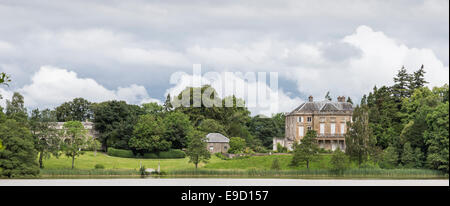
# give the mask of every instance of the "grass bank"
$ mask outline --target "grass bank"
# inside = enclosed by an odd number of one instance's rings
[[[358,169],[356,164],[352,164],[351,168],[338,175],[329,170],[329,162],[332,156],[328,154],[321,155],[320,160],[310,163],[310,169],[306,168],[305,163],[295,167],[288,166],[293,156],[287,155],[255,156],[243,159],[223,160],[213,155],[207,164],[200,164],[200,168],[196,170],[193,164],[189,162],[188,158],[174,159],[145,159],[113,157],[103,153],[99,153],[95,156],[93,152],[86,152],[85,154],[77,158],[75,162],[75,169],[71,170],[71,159],[63,156],[58,158],[52,157],[43,161],[45,168],[41,170],[41,177],[63,177],[73,176],[74,178],[90,176],[91,177],[109,177],[120,176],[127,177],[132,176],[139,177],[139,167],[141,164],[148,168],[157,168],[159,163],[161,170],[165,173],[161,177],[257,177],[298,178],[387,178],[394,179],[399,178],[403,179],[438,178],[442,179],[448,178],[448,174],[444,174],[438,171],[422,169],[395,169],[391,170],[381,169]],[[270,170],[271,166],[274,159],[278,159],[280,164],[280,170]],[[94,169],[96,164],[104,165],[104,169]]]
[[[294,170],[263,170],[259,169],[239,170],[229,170],[193,169],[188,170],[175,170],[168,173],[167,176],[212,176],[228,176],[232,177],[236,176],[249,177],[263,177],[308,178],[376,178],[399,179],[414,179],[443,178],[448,178],[448,174],[443,173],[439,171],[422,169],[350,169],[346,170],[339,174],[327,169],[314,169],[306,170],[308,169]]]

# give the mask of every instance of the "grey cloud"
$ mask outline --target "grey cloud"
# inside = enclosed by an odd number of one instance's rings
[[[322,50],[324,57],[330,60],[331,61],[342,61],[346,60],[350,58],[357,58],[361,56],[361,50],[353,46],[346,43],[338,42],[339,43],[334,43],[323,47]]]
[[[68,0],[50,1],[0,0],[0,41],[14,46],[15,52],[0,53],[0,70],[10,73],[15,81],[11,89],[20,88],[24,85],[30,83],[30,77],[43,65],[51,65],[75,71],[81,78],[93,78],[100,84],[111,90],[121,86],[129,85],[134,83],[145,86],[150,96],[163,99],[163,94],[170,85],[168,81],[170,74],[176,71],[191,72],[193,62],[204,64],[204,71],[216,70],[251,71],[255,70],[289,72],[300,68],[317,69],[326,69],[331,66],[349,66],[344,63],[348,58],[360,56],[360,51],[338,41],[353,32],[359,25],[368,25],[375,31],[382,31],[388,36],[412,48],[431,48],[439,59],[448,67],[449,33],[448,0],[434,0],[430,1],[414,0],[385,1],[323,0],[300,1],[292,0],[272,1],[268,0],[252,1],[153,1],[135,0],[125,1],[72,1]],[[210,58],[193,54],[191,49],[197,47],[208,53],[213,49],[229,49],[238,57],[257,52],[263,48],[251,44],[267,41],[274,43],[262,57],[254,56],[234,59],[243,60],[232,62],[221,56]],[[291,58],[282,58],[283,47],[296,50],[290,46],[302,44],[312,45],[323,43],[319,48],[324,59],[312,59],[293,52]],[[98,41],[111,40],[103,45],[88,41],[84,43],[77,40],[85,31],[99,30],[111,35]],[[303,94],[292,91],[291,84],[281,85],[295,97]],[[129,49],[134,52],[133,57],[127,58],[119,49]],[[72,42],[68,42],[66,37],[74,33],[81,34]]]

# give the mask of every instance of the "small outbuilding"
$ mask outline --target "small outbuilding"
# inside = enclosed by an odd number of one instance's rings
[[[229,145],[229,138],[219,133],[210,133],[206,136],[207,140],[207,149],[212,153],[227,153],[228,150],[230,146]]]

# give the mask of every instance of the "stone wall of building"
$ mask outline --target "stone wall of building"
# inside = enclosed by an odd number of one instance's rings
[[[207,145],[207,150],[211,152],[212,153],[227,153],[229,148],[230,148],[229,143],[221,142],[208,142]]]

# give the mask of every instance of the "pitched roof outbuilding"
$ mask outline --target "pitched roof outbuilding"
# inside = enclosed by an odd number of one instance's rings
[[[223,135],[219,133],[210,133],[205,137],[207,138],[207,142],[212,142],[227,143],[229,142],[229,138],[228,138]]]

